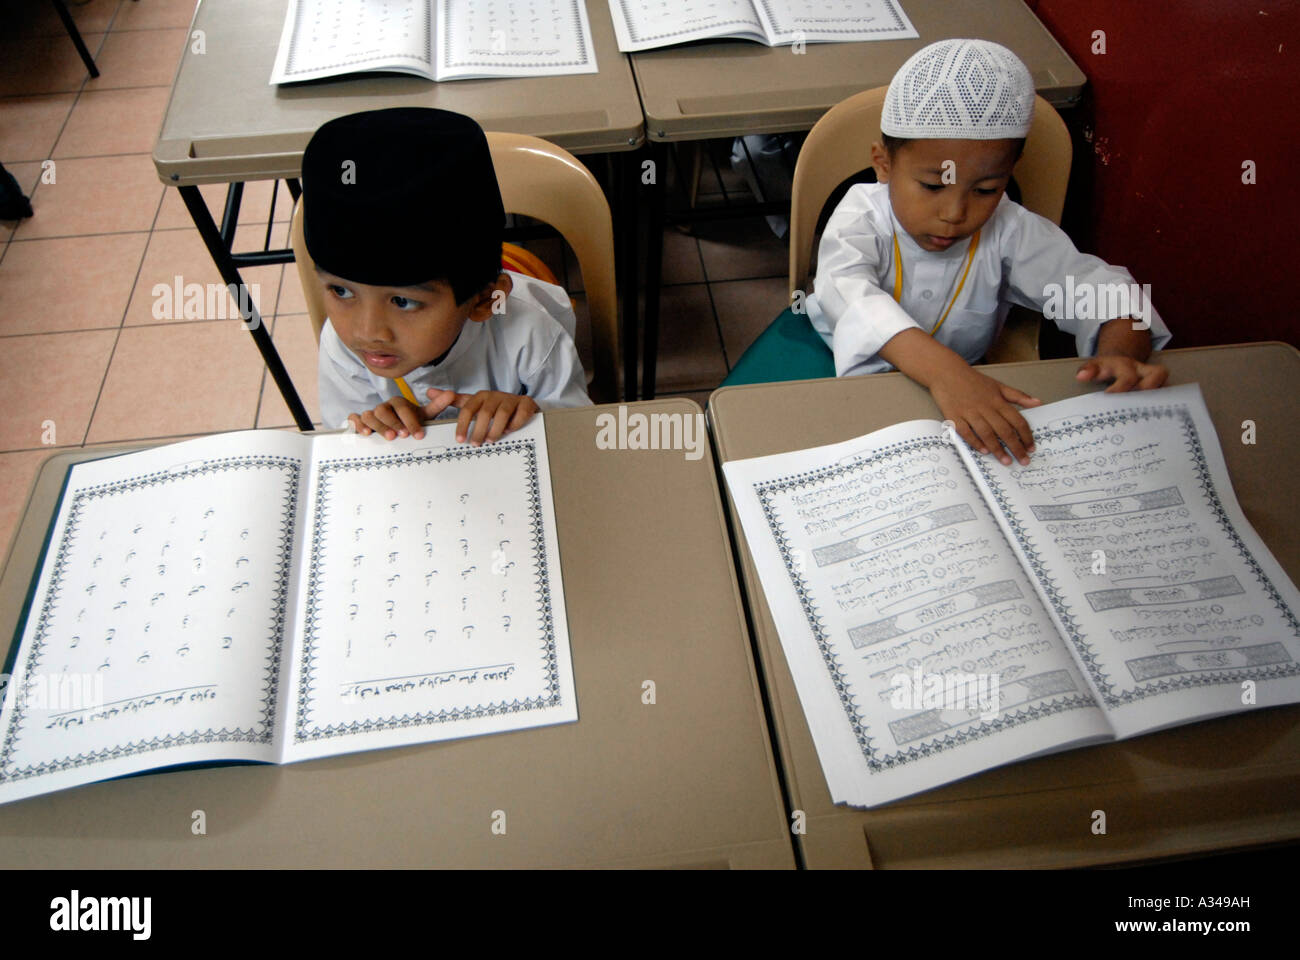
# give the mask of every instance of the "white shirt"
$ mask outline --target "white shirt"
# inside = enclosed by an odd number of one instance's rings
[[[833,350],[837,376],[872,373],[894,369],[877,355],[881,347],[901,331],[915,327],[931,332],[960,281],[970,237],[941,252],[929,252],[919,246],[894,218],[886,184],[853,185],[829,219],[819,247],[815,291],[806,301],[810,322]],[[1114,317],[1141,316],[1149,322],[1154,349],[1161,349],[1172,337],[1147,297],[1139,308],[1128,295],[1140,291],[1128,271],[1078,251],[1062,229],[1004,196],[980,232],[980,241],[959,297],[934,337],[971,363],[980,360],[998,336],[1011,304],[1042,311],[1064,331],[1074,334],[1079,356],[1094,356],[1100,326]],[[905,279],[900,303],[893,301],[894,269],[893,235],[897,235]],[[1081,301],[1085,287],[1094,291],[1091,305]]]
[[[446,357],[436,365],[424,365],[403,377],[421,403],[427,403],[427,388],[452,389],[469,395],[485,389],[529,396],[543,409],[590,405],[585,376],[573,339],[576,321],[568,295],[561,287],[511,272],[513,286],[504,313],[491,315],[485,322],[467,321]],[[401,393],[394,379],[371,373],[360,359],[343,344],[327,318],[321,332],[318,365],[319,404],[326,428],[345,426],[349,414],[367,411]],[[449,409],[438,418],[455,418],[460,411]]]

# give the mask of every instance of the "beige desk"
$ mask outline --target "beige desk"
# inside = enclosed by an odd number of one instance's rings
[[[92,785],[0,806],[0,867],[416,867],[633,866],[794,867],[794,855],[758,690],[711,457],[688,462],[681,451],[608,451],[596,449],[596,412],[590,409],[545,414],[579,714],[578,723],[421,746],[377,751],[283,766],[241,766],[163,773]],[[11,637],[66,467],[92,450],[54,456],[40,474],[0,581],[0,636]],[[700,408],[687,400],[635,404],[635,409],[694,415]],[[191,835],[191,813],[205,810],[208,835]],[[506,835],[490,832],[495,810],[506,812]],[[656,704],[642,704],[642,683],[656,684]]]
[[[804,54],[793,54],[791,46],[771,48],[747,41],[720,41],[630,54],[644,109],[647,134],[654,141],[692,140],[809,129],[829,107],[857,92],[887,84],[904,61],[924,45],[945,38],[976,37],[1002,43],[1017,53],[1030,69],[1037,91],[1059,108],[1073,105],[1087,79],[1022,0],[902,0],[903,8],[919,35],[918,39],[806,45]]]
[[[190,31],[203,30],[206,53],[187,52],[181,60],[153,158],[163,182],[178,185],[298,177],[302,152],[313,131],[329,119],[357,111],[400,106],[434,107],[468,114],[488,130],[522,133],[543,137],[575,153],[624,152],[641,143],[643,115],[627,58],[618,51],[607,6],[590,2],[588,14],[599,73],[572,76],[471,80],[436,83],[412,76],[363,74],[304,84],[270,86],[269,80],[289,0],[208,0],[199,6]]]
[[[627,57],[619,53],[607,5],[589,3],[589,17],[598,73],[568,76],[471,80],[436,83],[415,76],[355,74],[332,80],[280,86],[268,84],[289,0],[207,0],[196,9],[189,36],[201,31],[203,53],[195,52],[195,40],[187,39],[152,158],[162,182],[177,187],[225,283],[242,285],[239,267],[292,261],[289,250],[231,253],[243,181],[286,178],[296,201],[302,154],[313,132],[327,120],[357,111],[402,106],[435,107],[470,115],[486,130],[537,135],[576,153],[616,153],[614,192],[619,195],[624,272],[636,263],[634,210],[637,179],[631,152],[643,142],[642,109]],[[254,307],[244,319],[299,429],[311,430],[311,422]],[[232,183],[220,232],[195,186],[205,183]],[[622,282],[625,317],[636,317],[634,283]],[[625,378],[635,391],[635,353],[625,364]]]
[[[1138,860],[1300,839],[1300,707],[1270,709],[1011,765],[871,811],[833,805],[782,649],[747,549],[741,543],[742,571],[792,805],[807,814],[807,834],[799,838],[809,867],[970,867],[1067,866]],[[1282,343],[1169,351],[1163,355],[1174,383],[1200,382],[1220,440],[1235,491],[1247,517],[1293,580],[1300,581],[1300,513],[1294,493],[1300,455],[1300,352]],[[715,392],[709,404],[718,458],[724,462],[845,440],[897,422],[939,415],[927,392],[900,374],[730,387]],[[1073,378],[1077,359],[990,366],[986,371],[1049,402],[1086,392]],[[1091,812],[1106,810],[1108,834],[1091,834]],[[1241,444],[1243,420],[1255,421],[1257,444]]]

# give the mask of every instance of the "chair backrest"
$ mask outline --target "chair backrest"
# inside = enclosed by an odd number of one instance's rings
[[[789,255],[789,294],[806,287],[816,223],[827,200],[841,183],[870,165],[870,144],[881,139],[880,121],[887,87],[880,87],[851,96],[835,105],[813,126],[801,150],[793,177]],[[1037,95],[1033,123],[1014,173],[1024,207],[1059,224],[1070,170],[1072,150],[1068,129],[1052,105]]]
[[[543,221],[557,230],[575,252],[581,269],[593,339],[594,369],[589,391],[597,402],[617,400],[618,332],[612,222],[609,207],[601,188],[589,171],[567,151],[539,138],[519,134],[487,132],[487,138],[506,211]],[[313,328],[318,340],[326,315],[323,296],[302,236],[302,203],[300,199],[291,224],[291,243]]]

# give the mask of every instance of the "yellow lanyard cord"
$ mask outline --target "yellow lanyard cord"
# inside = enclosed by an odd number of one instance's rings
[[[402,377],[397,377],[395,381],[403,397],[414,404],[419,405],[411,388]]]
[[[937,324],[929,333],[932,337],[946,320],[948,315],[955,304],[963,288],[979,243],[980,232],[978,229],[972,237],[965,259],[964,269],[956,288],[952,295]],[[903,286],[901,254],[896,232],[893,233],[893,241],[895,276],[893,297],[900,305]]]

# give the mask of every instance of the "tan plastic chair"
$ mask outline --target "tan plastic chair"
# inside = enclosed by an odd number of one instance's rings
[[[593,338],[593,370],[588,392],[597,403],[617,400],[618,336],[612,218],[603,191],[587,169],[568,152],[544,140],[527,135],[488,132],[488,142],[506,211],[543,221],[555,228],[574,250],[580,264]],[[318,340],[326,316],[323,295],[304,243],[301,200],[295,211],[291,227],[291,241],[314,332]]]
[[[870,166],[870,144],[881,139],[880,121],[887,87],[879,87],[850,97],[832,107],[812,128],[801,150],[793,177],[789,254],[789,293],[792,298],[796,290],[806,290],[816,224],[827,199],[844,180]],[[1067,127],[1053,107],[1041,95],[1036,97],[1033,125],[1013,175],[1020,188],[1022,205],[1059,225],[1072,159],[1072,147]],[[990,363],[1037,358],[1037,317],[1029,330],[1013,330],[1011,322],[989,352]],[[1018,349],[1009,353],[1005,348],[1013,338]]]

